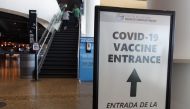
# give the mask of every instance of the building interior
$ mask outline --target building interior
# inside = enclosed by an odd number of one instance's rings
[[[155,1],[151,0],[40,0],[14,0],[16,1],[8,0],[1,0],[0,3],[0,109],[95,109],[93,106],[93,86],[94,82],[93,78],[94,72],[94,52],[95,46],[94,44],[95,6],[102,6],[126,8],[130,8],[150,10],[168,10],[175,11],[175,31],[173,57],[171,65],[172,65],[171,84],[170,109],[188,109],[190,97],[189,90],[190,92],[190,79],[187,77],[190,77],[190,58],[189,41],[190,15],[186,12],[189,8],[188,4],[190,1],[186,0],[182,1],[174,0],[159,0]],[[76,22],[74,11],[73,11],[76,5],[80,11],[80,18]],[[66,9],[69,13],[69,19],[67,25],[63,20],[63,13]],[[35,10],[36,13],[29,13],[29,10]],[[29,17],[34,14],[35,18]],[[35,22],[35,26],[31,24]]]

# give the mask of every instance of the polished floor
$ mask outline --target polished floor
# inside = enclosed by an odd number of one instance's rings
[[[4,55],[6,56],[1,56],[0,59],[0,80],[15,80],[20,78],[20,60],[19,55],[15,55],[11,57],[8,55]]]
[[[19,60],[15,59],[8,59],[4,60],[0,60],[0,67],[1,68],[0,75],[0,109],[92,109],[92,83],[90,82],[81,83],[76,79],[57,78],[53,79],[49,79],[45,78],[41,79],[38,81],[34,81],[31,79],[20,79],[19,68]],[[1,102],[5,102],[7,106],[1,107],[1,106]]]

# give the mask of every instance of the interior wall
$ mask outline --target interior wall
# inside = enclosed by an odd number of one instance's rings
[[[187,64],[175,63],[173,67],[172,81],[171,96],[171,109],[188,109],[190,106],[190,102],[189,104],[190,98],[190,93],[189,95],[190,89],[190,85],[189,87],[190,81],[190,64]]]
[[[141,8],[146,9],[147,7],[147,2],[146,1],[142,1],[128,0],[101,0],[100,5],[105,6],[109,6],[120,7],[135,8]]]
[[[190,36],[189,38],[190,30],[189,32],[190,26],[190,15],[187,11],[190,9],[189,5],[190,1],[188,0],[148,0],[148,8],[152,9],[167,10],[171,10],[176,11],[176,19],[175,34],[174,53],[174,60],[182,60],[181,62],[179,61],[179,63],[174,63],[172,76],[171,99],[171,109],[188,109],[190,106],[190,102],[189,104],[190,98],[190,93],[189,95],[190,89],[189,83],[190,85],[190,78],[189,80],[190,74],[190,62],[188,61],[190,58],[190,53],[189,46]]]
[[[189,51],[190,42],[189,44],[190,39],[189,35],[190,33],[189,28],[190,30],[190,14],[186,11],[190,10],[190,5],[189,7],[190,1],[190,0],[182,0],[184,1],[178,0],[148,0],[148,8],[153,9],[171,10],[176,11],[176,18],[175,35],[174,59],[190,59],[190,49]]]
[[[120,7],[133,8],[143,8],[143,9],[147,8],[147,3],[146,1],[142,1],[128,0],[82,0],[84,4],[84,14],[80,17],[82,17],[82,28],[81,26],[83,36],[86,36],[95,37],[93,36],[94,32],[94,7],[95,5],[108,6]]]

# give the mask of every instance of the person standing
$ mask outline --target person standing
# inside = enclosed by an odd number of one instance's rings
[[[78,27],[79,23],[80,15],[80,10],[76,4],[75,3],[74,8],[72,12],[74,16],[74,21],[75,27]]]
[[[69,13],[70,11],[66,8],[63,13],[63,21],[64,29],[65,31],[68,27],[69,18],[70,14]]]

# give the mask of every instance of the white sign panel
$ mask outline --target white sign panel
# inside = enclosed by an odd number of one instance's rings
[[[37,43],[33,43],[33,50],[34,50],[36,51],[40,49],[39,44]]]
[[[168,70],[170,58],[171,38],[171,16],[166,14],[167,15],[155,14],[146,14],[139,12],[132,13],[112,11],[102,11],[100,10],[98,14],[99,19],[98,28],[96,24],[96,26],[98,31],[97,35],[97,45],[96,72],[94,73],[98,73],[95,77],[97,83],[95,87],[97,92],[94,92],[96,97],[94,104],[94,109],[166,109],[167,99],[168,75],[169,75]]]

